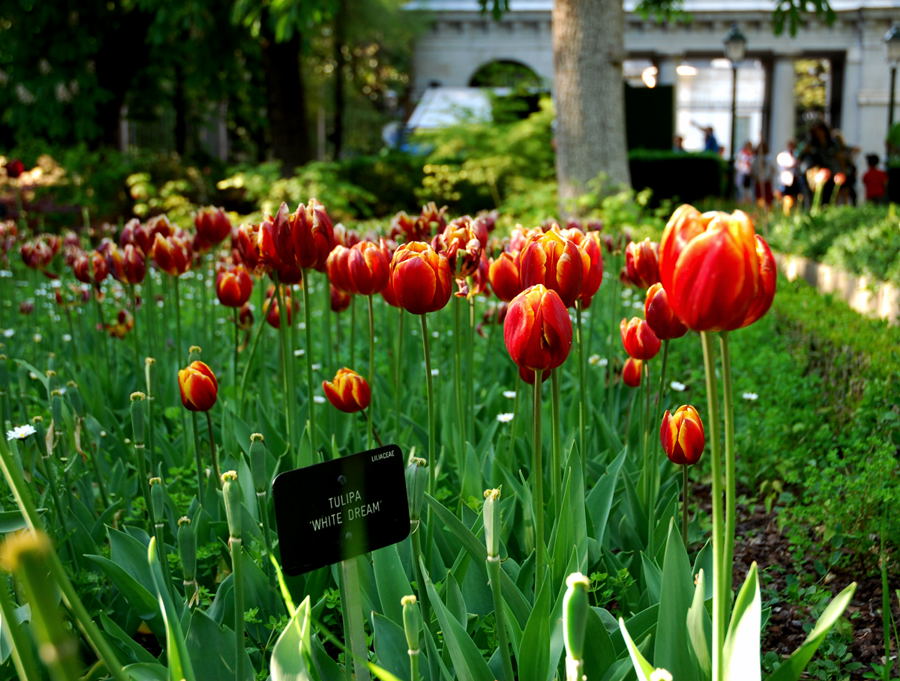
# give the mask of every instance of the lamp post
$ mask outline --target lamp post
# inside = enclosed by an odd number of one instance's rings
[[[895,91],[897,66],[900,61],[900,26],[894,23],[885,35],[884,39],[887,49],[887,55],[890,66],[890,83],[888,109],[888,134],[890,134],[890,130],[893,125],[894,119]]]
[[[747,40],[734,22],[724,40],[725,54],[731,63],[732,71],[731,118],[731,125],[729,158],[730,178],[729,184],[732,196],[734,192],[736,140],[736,114],[738,63],[745,57]]]

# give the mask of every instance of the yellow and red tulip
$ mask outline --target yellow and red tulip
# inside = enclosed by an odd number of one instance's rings
[[[620,333],[623,346],[630,357],[641,360],[648,360],[653,358],[659,351],[661,344],[659,339],[645,320],[633,316],[630,320],[622,319],[620,323]]]
[[[189,242],[180,235],[174,234],[164,237],[161,233],[157,232],[154,238],[151,255],[158,268],[171,276],[177,277],[184,273],[190,268],[192,259],[192,250]]]
[[[590,266],[590,257],[582,252],[574,242],[566,238],[556,229],[552,229],[538,236],[531,236],[519,255],[518,262],[520,281],[523,289],[539,283],[557,293],[566,307],[571,307],[581,292],[583,279]]]
[[[449,262],[446,257],[435,252],[428,244],[421,242],[410,242],[400,246],[394,254],[391,264],[391,292],[399,306],[414,314],[422,314],[436,311],[444,307],[450,299],[452,284]]]
[[[242,308],[248,301],[253,291],[253,281],[246,269],[241,265],[237,265],[219,272],[216,278],[216,293],[219,300],[225,306],[237,308]]]
[[[385,249],[371,241],[363,241],[356,244],[351,248],[346,261],[347,274],[350,286],[349,292],[361,295],[370,295],[379,293],[386,287],[390,274],[390,262]]]
[[[648,237],[640,242],[631,242],[626,246],[625,253],[626,262],[625,267],[625,276],[628,282],[642,289],[646,289],[660,281],[659,258],[659,245]]]
[[[705,443],[704,427],[698,412],[692,405],[681,405],[672,415],[667,409],[663,417],[660,428],[660,439],[663,449],[668,457],[673,463],[681,465],[691,465],[697,463],[701,456]]]
[[[632,357],[628,357],[624,364],[622,372],[622,379],[625,384],[630,387],[639,387],[642,379],[642,374],[643,362],[640,360]]]
[[[670,304],[676,315],[690,329],[698,331],[727,331],[749,325],[766,313],[774,297],[776,282],[776,267],[771,251],[763,238],[756,235],[750,217],[741,211],[730,214],[718,212],[701,213],[691,206],[683,205],[676,210],[665,228],[660,247],[660,276]]]
[[[561,365],[568,356],[572,341],[572,324],[565,305],[558,294],[541,284],[537,284],[524,290],[509,303],[504,323],[504,341],[511,357],[518,366],[532,371],[553,369]]]
[[[371,399],[370,387],[365,379],[354,371],[348,368],[340,368],[332,381],[323,381],[322,385],[326,396],[330,403],[338,409],[348,413],[352,413],[364,410],[368,407]]]
[[[196,238],[194,244],[197,250],[204,251],[220,243],[231,234],[232,225],[225,212],[221,208],[207,207],[198,212],[194,219],[194,223],[196,230]]]
[[[669,304],[667,294],[661,283],[657,282],[648,289],[645,301],[645,318],[647,323],[660,340],[667,340],[682,337],[687,333],[687,328],[676,315]]]
[[[74,276],[83,283],[99,285],[109,274],[109,268],[106,257],[98,251],[94,251],[90,253],[82,253],[76,257],[72,265]]]
[[[208,365],[201,361],[195,360],[187,367],[178,371],[178,380],[182,403],[184,407],[192,411],[207,411],[213,407],[217,398],[218,385],[215,375]]]
[[[489,270],[489,277],[490,285],[496,296],[502,301],[509,302],[522,291],[516,257],[508,252],[504,251],[496,258],[491,260]]]

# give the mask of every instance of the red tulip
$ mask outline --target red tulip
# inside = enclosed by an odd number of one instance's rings
[[[235,231],[232,236],[232,246],[233,260],[242,264],[250,271],[255,271],[259,269],[262,263],[258,247],[259,239],[259,224],[242,224]],[[236,258],[233,254],[237,254]]]
[[[422,314],[439,310],[448,303],[451,293],[451,276],[449,263],[446,257],[435,252],[429,245],[422,242],[410,242],[399,247],[393,257],[391,264],[391,288],[399,306],[414,314]]]
[[[627,353],[635,359],[644,360],[652,359],[659,351],[661,344],[659,339],[646,321],[637,317],[633,317],[627,321],[623,318],[620,323],[620,332],[623,345]]]
[[[254,316],[251,308],[249,304],[246,304],[240,308],[238,319],[238,327],[242,330],[247,330],[251,329],[254,321]]]
[[[536,372],[533,370],[528,369],[522,366],[518,366],[518,372],[521,379],[525,382],[530,385],[534,384]],[[551,374],[551,370],[548,369],[541,372],[541,383],[544,383]]]
[[[324,271],[326,260],[332,249],[334,242],[333,225],[323,205],[315,199],[310,199],[306,206],[301,204],[289,218],[291,243],[296,264],[301,268],[312,268],[317,270]]]
[[[599,233],[595,231],[584,234],[578,244],[579,248],[588,256],[589,265],[585,273],[578,299],[584,308],[589,307],[592,298],[597,292],[602,283],[604,267]]]
[[[90,253],[81,253],[74,261],[72,265],[73,272],[76,278],[83,283],[99,285],[109,274],[109,268],[106,257],[98,251]]]
[[[685,205],[676,210],[665,229],[660,248],[660,275],[670,304],[675,313],[689,329],[700,331],[723,331],[736,329],[753,323],[769,309],[775,293],[776,279],[775,263],[767,243],[755,233],[750,219],[744,212],[701,214],[691,206]]]
[[[331,252],[326,260],[326,270],[327,276],[332,285],[338,289],[348,293],[352,293],[352,283],[350,279],[348,262],[350,257],[351,249],[342,245],[336,245]]]
[[[7,161],[5,165],[6,174],[11,179],[18,179],[25,171],[25,167],[23,162],[18,159],[12,159]]]
[[[502,301],[509,302],[522,291],[516,258],[510,252],[502,252],[497,258],[491,260],[489,271],[489,278],[491,287],[497,297]]]
[[[581,291],[583,279],[590,266],[590,257],[581,251],[574,242],[563,237],[558,230],[552,229],[538,237],[531,237],[519,255],[518,259],[519,275],[523,289],[538,283],[558,293],[566,307],[571,307]]]
[[[340,312],[348,308],[351,302],[351,295],[339,289],[332,284],[330,284],[330,307],[333,312]]]
[[[127,284],[139,284],[144,280],[146,273],[146,259],[140,248],[128,242],[123,248],[114,246],[108,250],[107,259],[110,271],[116,280]]]
[[[131,314],[126,310],[123,309],[118,311],[115,322],[111,324],[107,324],[105,328],[108,334],[114,338],[122,338],[134,328],[134,320]]]
[[[331,404],[340,410],[349,413],[361,411],[367,408],[371,399],[370,387],[365,379],[353,370],[346,368],[340,368],[332,381],[323,381],[322,385],[327,398]]]
[[[294,250],[291,237],[291,229],[287,205],[282,203],[275,215],[267,217],[256,229],[258,250],[262,264],[274,272],[281,283],[293,284],[299,282],[302,278],[302,270],[294,256]]]
[[[673,463],[681,465],[693,465],[699,460],[705,445],[705,439],[703,423],[696,409],[690,405],[681,405],[672,416],[667,409],[660,425],[660,438],[662,446],[667,456]]]
[[[192,250],[188,241],[181,236],[174,234],[164,238],[161,233],[156,233],[151,251],[151,255],[159,269],[172,276],[178,277],[190,268],[192,259]]]
[[[365,241],[355,244],[350,250],[346,262],[347,271],[350,287],[349,292],[361,295],[370,295],[381,292],[387,284],[390,274],[390,261],[384,249],[370,241]]]
[[[518,294],[509,304],[504,322],[504,340],[511,357],[516,364],[529,370],[541,370],[554,369],[562,364],[568,356],[572,341],[572,325],[566,307],[558,294],[541,284],[536,284]]]
[[[189,366],[178,371],[178,380],[182,402],[184,407],[192,411],[208,411],[215,404],[217,397],[218,385],[215,375],[208,365],[200,361],[193,361]]]
[[[199,250],[205,250],[220,243],[231,234],[232,225],[225,212],[220,208],[207,207],[197,213],[194,220],[197,236],[195,243]]]
[[[657,282],[648,289],[645,301],[645,318],[647,323],[660,340],[674,339],[684,336],[687,332],[687,328],[675,314],[668,302],[668,297],[661,283]]]
[[[643,362],[630,356],[625,362],[622,373],[622,379],[625,384],[630,387],[637,387],[641,385]]]
[[[253,288],[253,281],[246,269],[241,265],[237,265],[226,270],[219,272],[216,278],[216,293],[219,300],[225,306],[237,308],[243,307],[251,296]]]
[[[834,176],[834,181],[835,185],[840,186],[846,183],[847,177],[845,173],[841,172],[837,172]]]
[[[451,222],[433,239],[432,246],[437,252],[446,256],[450,264],[451,271],[456,279],[468,277],[476,272],[480,262],[483,250],[487,244],[488,233],[486,221],[480,220],[473,220],[467,215]]]
[[[274,328],[280,328],[281,318],[279,302],[279,298],[274,286],[270,286],[267,292],[267,296],[264,305],[263,311],[266,317],[266,321]],[[289,290],[284,290],[284,296],[285,306],[287,309],[287,323],[291,324],[293,320],[293,311],[295,306]]]
[[[625,248],[626,264],[625,272],[627,280],[639,288],[646,289],[660,280],[659,264],[658,260],[659,252],[659,244],[652,242],[649,237],[640,242],[630,242]]]

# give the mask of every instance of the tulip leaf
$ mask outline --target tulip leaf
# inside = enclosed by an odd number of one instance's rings
[[[493,676],[480,651],[465,629],[448,610],[439,597],[425,567],[424,563],[420,561],[420,567],[430,603],[434,611],[444,635],[445,642],[458,679],[462,681],[493,681]]]
[[[156,597],[123,569],[119,564],[99,555],[88,554],[84,557],[100,568],[110,582],[116,586],[139,618],[152,626],[152,621],[156,619],[160,612]]]
[[[797,681],[801,676],[808,663],[830,630],[849,604],[857,586],[855,582],[849,585],[834,598],[819,618],[803,643],[768,677],[766,681]]]
[[[754,561],[735,601],[732,616],[725,639],[723,651],[723,663],[725,671],[725,678],[757,681],[761,680],[760,651],[761,601],[757,566]]]
[[[158,663],[135,663],[124,667],[124,670],[129,678],[133,681],[166,681],[168,677],[166,668]]]
[[[702,569],[697,573],[696,585],[692,602],[687,615],[687,630],[696,660],[701,670],[703,678],[711,678],[711,662],[709,644],[711,637],[711,626],[709,614],[706,609],[704,573]]]
[[[374,645],[376,657],[382,669],[397,675],[405,681],[409,681],[409,666],[408,645],[404,631],[401,626],[388,618],[378,613],[372,613],[372,625],[374,636]]]
[[[397,545],[392,545],[372,552],[372,559],[375,576],[375,581],[381,606],[381,612],[398,625],[402,624],[402,607],[399,602],[403,596],[414,593],[407,577],[398,553]]]
[[[166,632],[166,652],[168,657],[169,681],[196,681],[191,661],[189,656],[181,623],[170,594],[159,561],[155,537],[150,540],[147,551],[149,566],[157,594]]]
[[[684,679],[697,678],[699,675],[689,650],[688,632],[685,621],[691,602],[691,589],[692,575],[687,553],[682,542],[680,531],[676,528],[675,523],[670,520],[669,531],[664,557],[660,592],[659,615],[653,655],[655,664],[666,669],[676,678]]]
[[[191,614],[189,627],[186,640],[189,650],[194,653],[193,663],[196,669],[197,681],[215,681],[235,678],[235,635],[233,630],[217,623],[201,610],[194,610]],[[252,665],[246,651],[242,650],[245,659],[243,668],[245,677],[242,681],[253,681]]]
[[[584,651],[585,674],[588,679],[601,679],[617,658],[612,641],[600,615],[595,609],[589,607],[585,631],[585,641],[589,642]]]
[[[0,511],[0,534],[3,534],[17,531],[25,528],[26,524],[23,515],[17,510],[13,510],[11,511]]]
[[[271,681],[312,681],[313,677],[310,673],[310,653],[311,649],[310,640],[311,614],[310,599],[308,595],[295,610],[286,626],[280,635],[273,648],[270,662]]]
[[[549,585],[550,579],[544,579],[539,592],[533,609],[523,632],[521,642],[519,646],[518,667],[518,678],[522,681],[545,681],[548,676],[548,666],[550,662],[550,634],[549,627],[551,620],[551,598]]]
[[[637,647],[629,634],[623,619],[619,617],[619,627],[634,668],[638,681],[648,681],[654,670],[653,665],[648,662]]]
[[[626,450],[623,449],[608,467],[606,471],[587,495],[585,502],[586,509],[593,525],[594,537],[598,543],[602,545],[606,530],[620,471],[625,460]]]

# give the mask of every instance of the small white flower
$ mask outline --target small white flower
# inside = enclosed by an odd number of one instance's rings
[[[503,396],[509,399],[514,399],[516,396],[516,391],[510,390],[507,390],[503,391]]]
[[[636,301],[632,303],[632,307],[636,309],[640,309],[644,308],[644,303],[639,301]]]
[[[434,376],[438,376],[439,374],[439,369],[435,368],[431,369],[431,375]]]
[[[301,348],[302,349],[295,349],[293,353],[295,357],[301,357],[305,355],[305,351]]]
[[[319,395],[315,395],[313,399],[314,399],[314,402],[318,404],[322,404],[326,402],[326,398],[323,396]]]
[[[593,366],[606,367],[608,364],[608,359],[600,356],[596,354],[590,356],[588,360],[589,364]]]
[[[439,334],[440,335],[438,331],[433,331],[431,335],[432,335],[433,338],[439,338]]]
[[[51,281],[50,285],[53,289],[57,289],[61,287],[62,286],[62,282],[60,280],[56,279]]]
[[[312,370],[316,371],[320,371],[322,369],[322,365],[319,363],[313,363],[311,366]]]
[[[42,340],[42,336],[40,333],[36,333],[33,337],[33,342],[36,343],[40,343]]]
[[[759,396],[755,393],[751,392],[745,392],[743,393],[742,394],[742,398],[746,400],[753,401],[757,400]]]
[[[3,336],[7,338],[11,338],[15,334],[15,330],[11,328],[3,330]]]
[[[22,440],[36,432],[36,429],[30,423],[25,425],[17,426],[12,429],[7,431],[6,435],[8,441],[17,440]]]
[[[0,278],[11,278],[13,275],[11,271],[9,270],[0,270]]]
[[[671,389],[677,392],[681,392],[685,391],[686,385],[678,381],[672,381],[670,384]]]
[[[306,328],[305,322],[300,322],[297,328],[300,330],[305,330]]]
[[[514,413],[501,413],[496,416],[498,422],[507,423],[511,421],[514,417]]]
[[[69,334],[67,333],[62,336],[62,340],[65,342],[71,342],[72,340],[72,336]]]

